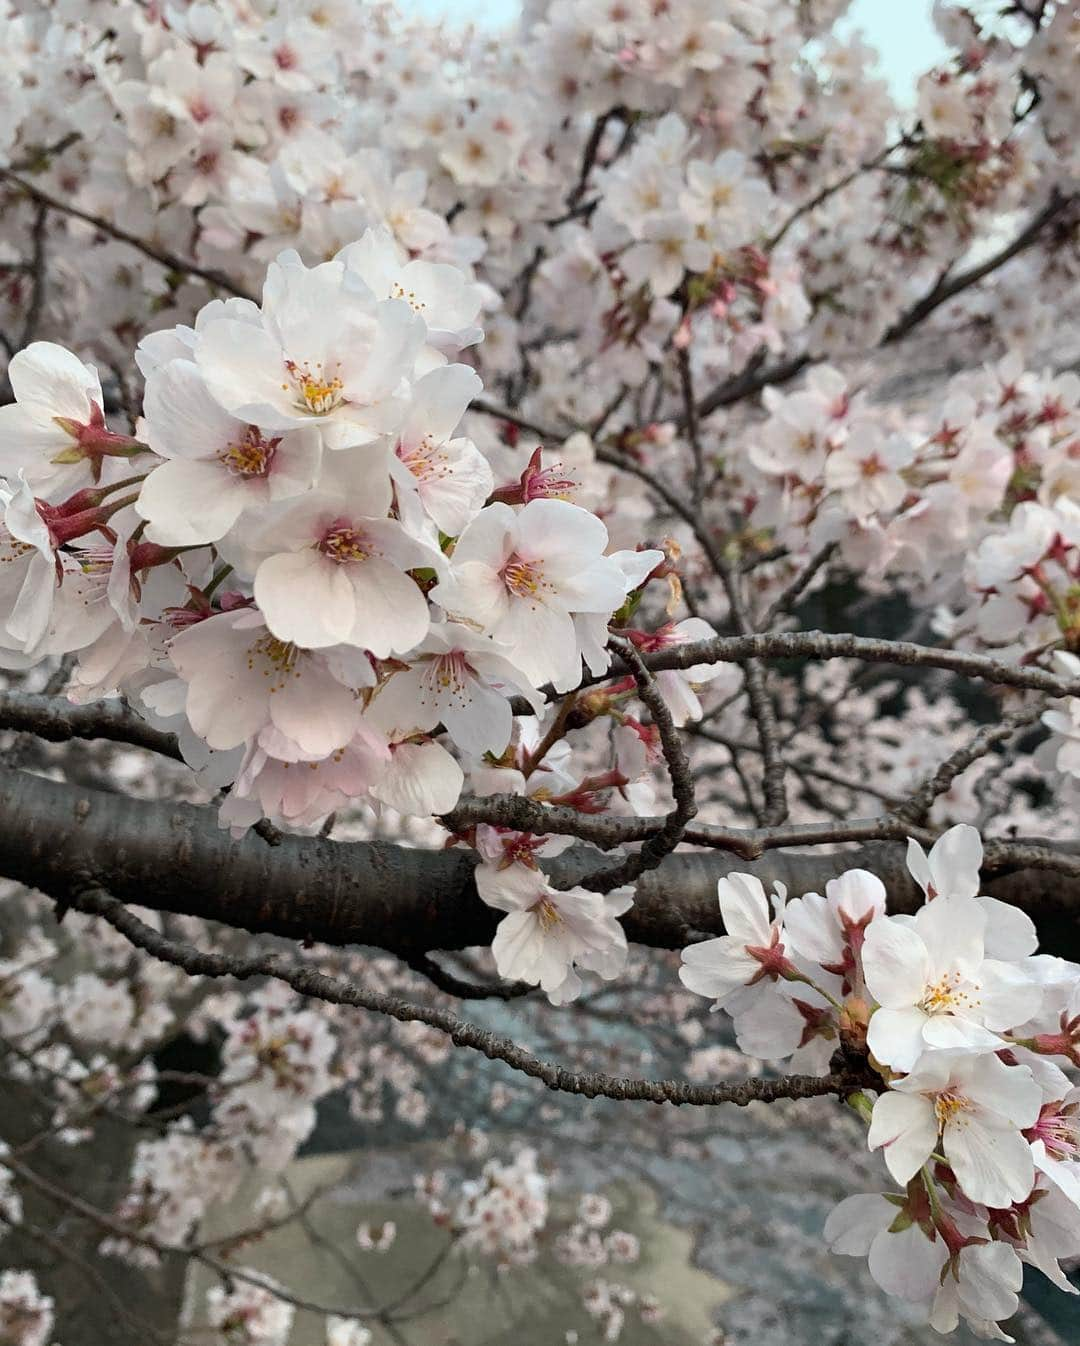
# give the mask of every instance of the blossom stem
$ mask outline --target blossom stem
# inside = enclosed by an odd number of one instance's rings
[[[533,773],[556,742],[564,736],[569,715],[576,701],[576,692],[571,692],[563,700],[551,724],[536,748],[529,756],[523,768],[523,774],[526,779]]]
[[[224,564],[216,569],[210,580],[203,590],[204,597],[209,599],[220,585],[233,571],[233,566],[229,564]]]

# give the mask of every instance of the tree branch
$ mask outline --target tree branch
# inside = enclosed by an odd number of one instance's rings
[[[897,816],[911,822],[922,823],[936,799],[947,792],[958,777],[977,760],[1005,741],[1021,729],[1037,721],[1043,709],[1042,701],[1022,707],[998,722],[981,727],[970,740],[945,759],[931,775],[915,790],[909,800],[897,810]]]
[[[851,658],[872,663],[942,668],[969,678],[977,678],[996,684],[1046,692],[1052,696],[1080,696],[1080,682],[1064,680],[1037,666],[1011,664],[983,654],[842,633],[811,631],[753,633],[733,636],[718,636],[702,641],[673,646],[645,658],[650,671],[690,668],[697,664],[716,662],[741,662],[754,658],[780,659],[799,658],[822,660]]]
[[[1045,227],[1074,201],[1075,197],[1062,194],[1055,189],[1046,204],[1014,238],[1011,242],[981,263],[955,275],[951,282],[942,278],[928,293],[893,324],[882,339],[881,345],[893,344],[909,333],[939,307],[988,276],[1035,242]]]
[[[753,1078],[734,1084],[700,1085],[682,1081],[614,1077],[601,1072],[577,1072],[539,1058],[506,1038],[463,1020],[448,1010],[406,1002],[386,993],[368,990],[351,981],[321,973],[312,966],[292,964],[276,954],[243,957],[204,951],[176,942],[152,929],[110,895],[96,888],[75,895],[72,904],[82,911],[102,917],[137,948],[194,976],[231,977],[241,980],[268,977],[283,981],[303,996],[380,1013],[402,1022],[421,1022],[448,1035],[456,1046],[473,1049],[545,1084],[551,1090],[584,1096],[701,1106],[733,1103],[742,1107],[752,1102],[842,1094],[864,1087],[869,1080],[855,1073],[822,1077],[788,1076],[774,1079]]]
[[[155,729],[130,711],[119,700],[105,700],[83,705],[76,705],[54,696],[13,691],[0,691],[0,728],[28,733],[50,742],[65,742],[75,739],[103,739],[146,749],[178,761],[182,761],[175,735]]]
[[[168,801],[137,800],[10,770],[0,770],[0,875],[26,884],[64,903],[89,887],[105,888],[122,901],[161,912],[196,916],[248,931],[336,945],[368,945],[413,960],[434,950],[454,950],[491,943],[498,915],[478,898],[473,880],[475,855],[463,850],[424,850],[377,842],[343,844],[314,837],[284,836],[279,847],[269,848],[255,835],[236,841],[217,825],[215,810]],[[870,869],[885,882],[893,911],[916,910],[923,897],[906,870],[904,836],[931,839],[935,836],[893,817],[839,825],[793,825],[757,832],[731,833],[761,858],[733,860],[723,853],[677,852],[635,882],[635,904],[621,920],[630,940],[658,948],[682,948],[696,931],[723,933],[715,886],[733,867],[756,874],[768,885],[779,878],[793,897],[816,890],[852,866]],[[985,891],[1029,911],[1052,951],[1068,957],[1080,943],[1080,848],[1024,839],[986,846],[998,873],[987,878]],[[571,887],[596,866],[595,850],[576,847],[548,864],[552,880]],[[860,849],[829,854],[804,854],[785,849],[847,839],[864,841]],[[626,820],[631,826],[653,828],[664,820]],[[1042,866],[1064,862],[1066,874]]]
[[[216,270],[203,267],[193,261],[183,258],[141,238],[101,217],[82,210],[49,194],[8,169],[0,168],[0,180],[7,181],[41,206],[82,221],[113,238],[134,248],[166,269],[200,278],[232,295],[256,301],[255,297],[224,274]]]
[[[693,778],[680,735],[665,700],[641,657],[631,643],[612,640],[611,644],[630,667],[637,685],[638,695],[650,712],[659,733],[664,758],[671,784],[674,806],[661,825],[644,843],[638,852],[627,855],[623,861],[594,872],[579,881],[581,885],[594,892],[606,893],[638,879],[644,872],[654,869],[678,846],[697,811]]]

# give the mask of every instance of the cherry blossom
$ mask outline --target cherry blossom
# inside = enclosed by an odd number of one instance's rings
[[[718,883],[718,900],[727,935],[688,947],[683,951],[680,978],[687,987],[698,994],[712,997],[718,1007],[743,988],[759,985],[766,981],[798,974],[784,951],[782,916],[774,918],[770,910],[770,903],[761,881],[751,874],[732,873]],[[786,894],[781,885],[777,887],[773,902],[781,913]]]
[[[129,457],[138,447],[133,439],[110,431],[103,415],[104,398],[97,372],[69,351],[53,343],[38,341],[15,353],[8,366],[8,375],[16,401],[0,408],[0,474],[7,478],[23,477],[36,494],[49,501],[59,499],[83,485],[99,480],[107,456]]]
[[[563,891],[554,889],[539,870],[530,865],[515,863],[507,865],[482,864],[476,871],[477,891],[486,903],[508,913],[500,922],[491,947],[500,975],[510,980],[521,980],[541,987],[554,1005],[573,1000],[583,989],[577,969],[593,972],[608,981],[624,969],[627,956],[626,937],[617,919],[633,902],[632,894],[619,890],[603,896],[576,887]]]
[[[193,356],[214,398],[233,416],[272,431],[318,425],[325,445],[333,450],[369,443],[397,427],[405,408],[402,395],[424,336],[424,324],[403,299],[376,301],[365,285],[335,260],[309,270],[297,255],[285,253],[268,270],[261,311],[241,317],[222,316],[206,323],[198,334]]]
[[[180,631],[170,643],[169,658],[186,687],[185,712],[196,732],[216,751],[237,747],[266,726],[272,726],[302,751],[326,755],[344,747],[359,729],[363,712],[352,687],[371,672],[366,660],[347,651],[323,653],[302,649],[271,634],[258,610],[244,608],[219,614]],[[222,686],[228,687],[228,696],[222,696]]]
[[[462,533],[454,550],[449,577],[431,592],[452,617],[472,622],[508,648],[508,657],[522,669],[536,687],[550,680],[569,686],[578,680],[581,658],[571,616],[576,613],[612,614],[623,603],[628,585],[619,567],[604,554],[608,533],[600,521],[580,508],[558,500],[532,500],[517,513],[499,502],[485,507]]]
[[[904,1186],[930,1158],[940,1139],[943,1151],[965,1194],[972,1200],[1000,1209],[1027,1198],[1035,1181],[1032,1155],[1022,1132],[1038,1119],[1042,1094],[1025,1066],[1006,1066],[990,1053],[957,1061],[939,1057],[930,1059],[890,1087],[875,1103],[868,1139],[871,1149],[881,1148],[891,1175]]]
[[[502,646],[460,623],[433,623],[421,643],[411,652],[409,664],[391,674],[379,690],[370,709],[370,719],[390,731],[429,731],[442,724],[455,744],[465,753],[479,757],[488,752],[500,756],[509,744],[513,723],[511,705],[498,688],[509,689],[541,706],[525,675],[511,663]]]
[[[274,434],[228,415],[211,397],[196,364],[187,360],[174,360],[159,370],[147,382],[144,431],[151,449],[167,460],[146,478],[136,508],[149,525],[146,536],[165,545],[186,545],[218,541],[231,529],[244,510],[256,510],[307,491],[315,484],[322,449],[314,427]]]
[[[251,550],[264,555],[254,572],[254,594],[271,630],[280,639],[314,650],[344,643],[367,649],[380,658],[409,651],[424,639],[430,622],[427,600],[407,571],[439,561],[437,552],[410,536],[398,521],[385,517],[389,496],[389,479],[378,472],[346,487],[347,495],[321,490],[284,509],[252,539]]]

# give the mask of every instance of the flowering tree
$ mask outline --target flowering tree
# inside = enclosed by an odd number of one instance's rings
[[[920,78],[912,109],[895,106],[862,41],[833,34],[845,0],[554,0],[527,4],[513,42],[417,24],[383,3],[8,3],[0,123],[0,330],[10,391],[0,413],[0,726],[13,733],[3,767],[0,872],[7,880],[0,1011],[4,1078],[33,1092],[46,1120],[0,1155],[0,1220],[26,1234],[30,1191],[94,1227],[111,1255],[137,1265],[182,1253],[219,1273],[207,1322],[227,1342],[285,1342],[298,1298],[199,1238],[202,1217],[254,1167],[268,1185],[259,1220],[295,1218],[272,1184],[312,1129],[318,1099],[345,1087],[357,1116],[424,1115],[424,1064],[473,1050],[564,1093],[700,1107],[834,1096],[865,1120],[883,1189],[841,1203],[822,1236],[945,1333],[959,1322],[1003,1341],[1026,1263],[1070,1291],[1059,1261],[1080,1254],[1080,991],[1076,807],[1080,752],[1080,390],[1068,321],[1080,292],[1080,13],[1062,0],[934,9],[950,57]],[[572,1020],[584,991],[627,986],[629,959],[678,1025],[711,1000],[767,1073],[733,1082],[710,1069],[705,1025],[688,1080],[606,1075],[587,1062],[550,1061],[460,1015],[455,1000],[531,1000]],[[544,1182],[526,1151],[454,1192],[423,1185],[424,1199],[465,1250],[527,1261],[547,1218]],[[58,1185],[33,1160],[45,1138],[86,1146],[104,1117],[149,1120],[114,1209]],[[179,1027],[222,1043],[205,1125],[160,1111],[156,1048]],[[0,1278],[0,1340],[31,1346],[50,1340],[52,1303],[31,1275]],[[633,1257],[594,1196],[559,1245],[583,1267]],[[615,1340],[632,1297],[603,1281],[587,1290],[597,1328]],[[360,1310],[326,1317],[331,1346],[366,1340]]]

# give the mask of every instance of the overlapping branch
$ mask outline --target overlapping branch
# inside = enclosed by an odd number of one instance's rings
[[[64,904],[88,888],[103,887],[119,900],[161,912],[198,916],[240,929],[335,945],[363,945],[383,949],[412,963],[435,950],[454,950],[490,944],[499,915],[478,898],[473,879],[475,855],[464,850],[422,850],[379,842],[350,843],[287,835],[273,849],[251,834],[238,842],[218,826],[215,810],[167,801],[138,800],[19,772],[0,770],[0,875],[35,887]],[[695,931],[722,933],[716,881],[735,868],[785,883],[791,897],[816,890],[853,865],[872,870],[885,882],[893,910],[914,910],[922,899],[904,864],[906,835],[932,841],[935,833],[887,815],[879,819],[726,832],[727,851],[678,851],[636,880],[634,905],[622,919],[629,940],[659,948],[683,948]],[[1080,944],[1080,850],[1024,838],[988,846],[988,892],[1023,908],[1053,933],[1062,956]],[[558,830],[559,819],[534,802],[495,797],[489,816],[525,830]],[[553,881],[570,887],[596,867],[596,850],[576,847],[546,864]],[[644,839],[664,819],[619,819],[625,840]],[[806,848],[846,841],[863,843],[854,851],[808,854]],[[540,810],[536,818],[516,815],[517,804]],[[722,838],[725,829],[701,829]]]
[[[754,1101],[770,1102],[782,1098],[809,1098],[855,1091],[869,1082],[861,1075],[852,1073],[813,1077],[751,1078],[740,1082],[705,1085],[683,1081],[616,1077],[600,1072],[577,1071],[540,1059],[511,1040],[460,1018],[448,1010],[409,1002],[386,993],[370,990],[346,979],[327,975],[308,965],[291,962],[277,954],[244,957],[204,951],[168,938],[150,927],[109,894],[91,887],[72,896],[72,905],[89,914],[100,916],[143,952],[195,976],[228,977],[243,980],[268,977],[280,980],[302,995],[330,1003],[377,1012],[402,1022],[419,1022],[445,1033],[458,1046],[474,1050],[540,1082],[551,1090],[589,1097],[601,1096],[617,1100],[703,1106],[730,1103],[743,1107]]]
[[[7,182],[41,207],[84,222],[112,238],[129,245],[167,270],[202,279],[219,289],[235,296],[250,299],[254,302],[256,298],[236,282],[220,271],[202,266],[192,260],[180,256],[163,247],[127,230],[105,218],[83,210],[50,194],[9,169],[0,168],[0,181]]]

